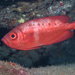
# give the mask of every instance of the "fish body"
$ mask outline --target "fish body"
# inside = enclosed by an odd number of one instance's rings
[[[68,39],[74,35],[74,32],[70,29],[75,29],[75,21],[72,23],[68,23],[70,20],[71,19],[67,16],[55,16],[51,17],[45,17],[41,18],[28,21],[18,26],[13,29],[8,33],[1,39],[6,45],[12,48],[20,50],[30,50],[39,48],[44,45],[49,45],[63,41],[67,39]]]

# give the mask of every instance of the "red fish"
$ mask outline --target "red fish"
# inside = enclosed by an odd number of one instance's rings
[[[47,17],[31,20],[26,22],[18,26],[13,29],[8,33],[1,39],[6,45],[12,48],[20,50],[28,50],[35,49],[39,48],[44,45],[48,45],[60,42],[65,40],[68,39],[74,35],[74,32],[70,29],[74,29],[75,31],[75,21],[72,23],[68,23],[70,20],[71,19],[67,16],[55,16],[51,17]]]

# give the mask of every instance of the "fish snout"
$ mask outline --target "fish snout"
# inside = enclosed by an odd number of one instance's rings
[[[6,40],[3,38],[1,40],[3,43],[7,44]]]

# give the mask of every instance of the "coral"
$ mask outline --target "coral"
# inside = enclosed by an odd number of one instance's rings
[[[28,70],[30,71],[26,70],[29,72],[33,74],[34,75],[74,75],[75,73],[75,64],[67,64],[69,65],[65,65],[55,66],[50,66],[37,68],[32,68]]]
[[[18,0],[16,4],[14,1],[14,4],[12,4],[4,8],[0,7],[1,11],[0,9],[0,18],[1,16],[0,21],[0,29],[2,27],[6,28],[11,29],[17,26],[22,23],[33,19],[38,18],[50,16],[61,15],[66,15],[67,14],[68,16],[67,11],[68,13],[72,11],[75,1],[75,0],[67,0],[69,1],[65,0],[67,1],[63,0],[36,0],[38,1],[32,0],[34,2],[19,1]],[[23,21],[23,22],[19,21],[22,17]]]
[[[74,5],[74,0],[72,1],[67,1],[59,0],[61,1],[56,2],[52,5],[49,7],[48,6],[48,10],[50,15],[56,15],[54,14],[58,15],[57,14],[63,15],[67,14],[65,13],[71,11]]]
[[[16,64],[11,62],[0,61],[0,75],[31,75],[25,70],[27,69],[25,69],[19,65]]]
[[[10,62],[0,61],[0,75],[74,75],[75,73],[75,64],[71,64],[56,66],[50,66],[35,68],[30,68],[32,69],[25,68],[17,64]]]
[[[19,20],[17,21],[20,23],[24,23],[24,19],[22,18]]]

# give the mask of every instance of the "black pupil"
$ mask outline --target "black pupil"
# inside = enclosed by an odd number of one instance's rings
[[[13,38],[16,36],[13,34],[10,36]]]

